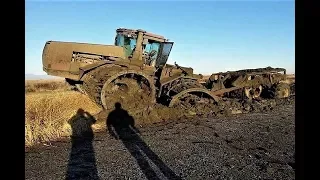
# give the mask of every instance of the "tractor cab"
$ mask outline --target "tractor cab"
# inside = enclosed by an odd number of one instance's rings
[[[143,30],[136,30],[121,28],[116,30],[117,34],[115,40],[115,45],[118,46],[123,47],[124,51],[126,57],[132,60],[139,60],[144,61],[145,65],[161,68],[165,65],[167,61],[173,45],[173,42],[170,42],[162,36],[150,33]]]

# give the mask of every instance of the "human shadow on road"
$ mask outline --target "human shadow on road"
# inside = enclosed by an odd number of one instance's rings
[[[96,119],[89,113],[80,108],[77,112],[68,122],[71,126],[72,130],[71,140],[72,146],[69,158],[68,167],[66,176],[66,180],[75,180],[84,179],[97,180],[99,179],[96,164],[95,155],[93,147],[92,142],[94,138],[93,129],[92,131],[91,125],[95,123]]]
[[[141,138],[138,133],[141,133],[135,126],[134,119],[126,110],[122,109],[121,104],[117,102],[115,105],[115,109],[108,114],[106,125],[107,125],[107,129],[110,135],[115,138],[121,141],[131,154],[136,160],[140,168],[145,175],[148,180],[154,179],[155,180],[160,179],[154,170],[150,165],[146,158],[148,158],[156,165],[166,178],[171,179],[182,179],[174,173],[149,147]]]

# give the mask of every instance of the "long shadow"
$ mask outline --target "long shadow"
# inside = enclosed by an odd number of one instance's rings
[[[95,155],[93,147],[92,142],[94,138],[93,129],[92,131],[91,125],[95,123],[96,121],[92,115],[80,108],[77,112],[68,122],[72,128],[72,133],[71,138],[72,146],[69,158],[68,167],[66,176],[66,180],[77,180],[84,179],[97,180],[99,179],[96,164]]]
[[[166,178],[174,180],[182,179],[173,172],[149,147],[141,138],[138,133],[140,133],[138,129],[135,126],[133,117],[129,115],[127,111],[122,108],[120,103],[115,103],[115,109],[108,114],[106,125],[107,125],[107,129],[110,135],[115,138],[122,141],[122,142],[127,149],[136,160],[140,168],[145,175],[147,179],[151,180],[152,179],[156,180],[160,179],[154,170],[150,165],[147,159],[148,158],[156,165]],[[144,157],[143,152],[145,155]]]

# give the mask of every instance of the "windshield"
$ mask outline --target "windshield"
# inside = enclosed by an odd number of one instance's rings
[[[156,42],[152,42],[150,43],[149,43],[145,46],[144,53],[147,53],[148,54],[152,52],[153,50],[153,54],[152,57],[149,57],[150,65],[151,65],[155,66],[152,64],[154,64],[158,55],[159,50],[160,46],[160,43]]]
[[[119,46],[123,47],[124,43],[124,36],[119,34],[116,36],[115,43],[116,44],[114,45]]]
[[[125,54],[127,57],[131,55],[133,51],[136,46],[136,39],[135,39],[131,37],[132,38],[119,34],[116,36],[115,43],[116,46],[124,47]]]
[[[160,66],[164,66],[166,63],[170,54],[173,44],[173,42],[164,42],[163,44],[162,42],[161,50],[160,54],[155,65],[159,67]]]

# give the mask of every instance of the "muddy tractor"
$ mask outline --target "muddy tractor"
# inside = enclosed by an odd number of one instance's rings
[[[181,103],[186,104],[193,105],[206,103],[215,104],[223,97],[238,97],[252,99],[258,99],[262,97],[277,98],[289,97],[290,92],[290,88],[286,82],[285,69],[266,67],[268,68],[250,69],[237,71],[212,74],[209,79],[203,80],[203,76],[199,74],[194,74],[192,68],[179,66],[178,64],[166,64],[174,43],[169,41],[162,36],[150,33],[140,29],[136,30],[130,29],[120,28],[116,30],[116,34],[114,45],[106,45],[72,42],[50,41],[46,42],[43,51],[42,57],[43,69],[47,74],[55,76],[64,77],[67,83],[75,87],[81,92],[89,96],[91,100],[104,109],[112,109],[116,102],[120,102],[125,109],[136,108],[144,108],[157,102],[172,107]]]
[[[203,84],[205,87],[211,91],[213,95],[224,97],[239,98],[244,99],[248,99],[275,98],[285,98],[290,96],[290,84],[287,80],[286,69],[282,68],[278,68],[266,67],[267,68],[248,69],[242,70],[217,73],[212,74]]]
[[[116,30],[116,35],[114,45],[106,45],[72,42],[50,41],[46,42],[44,47],[42,56],[43,70],[48,74],[54,76],[64,77],[69,84],[75,87],[81,92],[89,96],[96,104],[105,109],[109,109],[114,108],[115,102],[120,102],[126,109],[147,107],[151,104],[158,102],[167,105],[171,107],[182,101],[186,101],[189,103],[213,103],[219,100],[213,93],[198,81],[201,75],[193,74],[193,68],[182,67],[175,63],[172,65],[167,63],[167,61],[174,43],[169,41],[162,36],[150,33],[140,29],[136,30],[130,29],[120,28]]]

